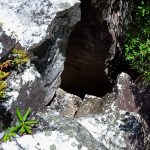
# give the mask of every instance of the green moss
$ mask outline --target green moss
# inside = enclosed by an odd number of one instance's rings
[[[11,54],[13,59],[12,62],[13,65],[20,65],[24,64],[28,62],[29,58],[26,53],[22,50],[19,50],[15,49],[11,51],[13,52]]]
[[[1,81],[8,77],[10,73],[9,72],[5,72],[0,70],[0,81]]]
[[[5,91],[7,87],[7,82],[5,81],[0,81],[0,99],[6,98],[5,97]]]
[[[6,98],[5,97],[5,91],[7,87],[7,82],[4,80],[9,76],[9,72],[5,72],[0,70],[0,99]]]

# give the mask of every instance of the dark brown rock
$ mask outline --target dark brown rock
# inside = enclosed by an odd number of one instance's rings
[[[140,94],[140,92],[139,94],[137,90],[136,92],[136,87],[133,83],[130,76],[129,75],[125,73],[120,73],[122,74],[118,75],[117,82],[117,94],[118,92],[117,99],[117,104],[120,109],[123,110],[130,112],[137,112],[141,109],[142,105],[142,100]]]

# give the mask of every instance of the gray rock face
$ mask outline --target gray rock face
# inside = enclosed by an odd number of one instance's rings
[[[143,104],[140,112],[142,116],[143,116],[145,120],[147,120],[148,123],[150,120],[150,100],[149,102],[150,94],[150,85],[144,85],[141,83],[141,79],[139,78],[135,83],[138,88],[137,90],[138,90],[142,100]]]
[[[102,96],[112,89],[112,85],[110,81],[106,75],[115,74],[113,68],[111,71],[111,66],[115,61],[117,62],[119,56],[122,52],[121,50],[122,46],[124,29],[121,26],[125,27],[128,23],[129,18],[128,17],[130,13],[130,6],[129,2],[116,1],[114,0],[109,2],[112,7],[108,7],[106,1],[87,1],[81,1],[81,5],[78,4],[69,9],[57,14],[55,18],[48,27],[46,39],[42,41],[38,44],[30,48],[30,50],[34,55],[38,59],[32,60],[42,75],[47,93],[46,103],[48,104],[51,100],[57,88],[61,85],[61,88],[69,92],[82,97],[87,93],[93,95]],[[126,22],[121,21],[126,19]],[[116,63],[112,66],[115,67]]]
[[[16,42],[16,39],[10,36],[6,35],[1,26],[0,29],[0,59],[1,61],[5,60],[9,53],[11,49],[15,46]]]
[[[71,7],[71,8],[58,13],[54,20],[53,20],[49,26],[47,31],[47,35],[46,39],[37,45],[36,45],[30,49],[37,58],[37,62],[36,60],[33,61],[42,75],[44,83],[44,86],[47,92],[46,104],[47,103],[48,104],[51,100],[56,90],[60,85],[60,77],[62,73],[64,67],[65,55],[67,46],[68,38],[70,34],[74,28],[75,24],[80,20],[80,13],[79,4],[74,5],[76,6]]]
[[[21,111],[21,113],[25,113],[25,112],[30,106],[34,113],[34,114],[40,110],[42,110],[46,105],[43,99],[45,98],[46,94],[46,93],[42,85],[41,77],[39,73],[37,71],[35,67],[31,65],[32,66],[26,66],[24,70],[25,71],[20,72],[16,71],[12,71],[11,74],[7,79],[8,88],[6,90],[6,99],[0,102],[0,131],[8,127],[15,122],[16,122],[16,108],[19,108]]]
[[[67,9],[74,5],[79,0],[40,0],[42,1],[37,0],[31,1],[33,0],[20,0],[14,1],[6,0],[4,1],[0,1],[0,20],[1,20],[0,24],[2,24],[7,34],[10,35],[12,34],[16,36],[16,38],[20,41],[21,45],[27,48],[29,48],[31,45],[36,44],[46,36],[46,32],[47,28],[50,23],[54,18],[55,17],[57,12],[60,11]]]

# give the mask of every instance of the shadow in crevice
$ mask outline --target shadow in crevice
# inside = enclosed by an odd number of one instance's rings
[[[0,104],[0,131],[4,130],[11,126],[11,122],[13,121],[12,116],[10,112],[6,110],[6,108]]]
[[[105,71],[105,62],[108,57],[110,48],[112,43],[112,38],[109,32],[108,31],[107,23],[104,21],[103,23],[96,25],[98,24],[92,25],[88,24],[85,22],[81,21],[76,25],[74,30],[71,34],[68,40],[66,59],[64,66],[64,70],[61,77],[61,88],[70,93],[77,95],[83,98],[85,94],[89,94],[102,97],[104,95],[112,90],[112,85],[109,80],[106,76]]]

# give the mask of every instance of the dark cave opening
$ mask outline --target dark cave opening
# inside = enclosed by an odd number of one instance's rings
[[[111,37],[105,24],[102,24],[100,29],[97,25],[92,26],[88,24],[81,22],[79,22],[75,27],[74,31],[71,34],[68,40],[67,50],[66,55],[66,60],[64,66],[64,70],[61,76],[61,88],[70,93],[77,95],[83,98],[85,94],[88,94],[97,96],[101,97],[112,90],[112,85],[106,76],[105,71],[105,63],[111,44]]]

